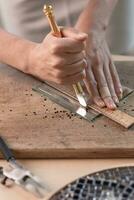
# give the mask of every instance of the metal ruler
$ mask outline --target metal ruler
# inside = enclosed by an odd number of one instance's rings
[[[44,83],[38,86],[33,88],[33,90],[47,97],[52,101],[68,110],[73,113],[74,113],[79,116],[89,121],[93,121],[96,117],[100,116],[100,114],[96,112],[89,108],[87,110],[86,108],[81,106],[77,100],[70,95],[69,95],[46,83]]]
[[[42,83],[42,84],[33,88],[33,90],[47,97],[52,101],[58,104],[71,112],[76,114],[85,119],[89,121],[92,121],[102,114],[103,115],[105,116],[126,128],[128,128],[134,124],[134,111],[133,113],[134,107],[134,93],[132,90],[119,104],[119,106],[117,110],[113,111],[106,108],[99,108],[98,106],[91,104],[93,105],[88,105],[88,109],[86,109],[80,105],[76,98],[63,92],[60,90],[52,86],[47,83]],[[128,106],[128,104],[129,100],[130,102]],[[128,111],[129,109],[129,113]]]

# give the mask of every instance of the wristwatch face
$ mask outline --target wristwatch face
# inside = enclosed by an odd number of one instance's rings
[[[69,184],[62,189],[50,198],[50,200],[134,200],[134,167],[122,167],[120,168],[115,168],[102,171],[92,174],[86,176],[78,179],[75,181]]]

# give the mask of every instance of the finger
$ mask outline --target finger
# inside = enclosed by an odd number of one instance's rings
[[[60,31],[61,29],[61,33],[63,37],[67,37],[77,40],[81,41],[85,41],[88,37],[88,34],[87,34],[83,32],[80,32],[79,30],[69,27],[71,28],[61,27]]]
[[[103,100],[104,100],[106,107],[113,110],[116,109],[116,106],[110,94],[108,86],[101,86],[99,90],[100,93]]]
[[[117,95],[119,99],[122,99],[123,93],[123,91],[119,77],[115,66],[112,60],[110,60],[110,70],[112,77],[114,85],[115,90]]]
[[[117,104],[119,103],[119,100],[116,94],[113,81],[110,71],[109,66],[109,59],[108,61],[109,57],[108,58],[107,54],[104,50],[103,48],[103,52],[104,64],[104,72],[106,79],[109,90],[112,98],[116,105]]]
[[[68,65],[64,66],[65,71],[64,69],[65,73],[67,73],[67,75],[70,75],[84,70],[85,68],[86,70],[87,65],[84,59],[81,60],[70,65]]]
[[[52,33],[49,33],[45,39],[44,42],[44,48],[46,48],[46,44],[48,49],[49,49],[51,53],[55,54],[64,53],[79,53],[85,49],[85,46],[83,41],[76,40],[68,37],[69,38],[60,38],[54,37]],[[46,41],[47,39],[47,43]]]
[[[85,70],[82,71],[76,74],[74,74],[71,76],[66,77],[63,81],[64,81],[64,84],[74,84],[84,79],[85,77]]]
[[[107,54],[109,57],[110,63],[109,67],[110,65],[110,72],[112,76],[113,81],[115,90],[117,95],[119,99],[121,99],[123,95],[123,91],[120,80],[118,74],[117,69],[116,71],[116,66],[115,66],[113,61],[109,55],[110,55],[110,52],[108,47],[106,43],[104,44],[105,46],[106,51],[107,49]]]
[[[82,51],[81,53],[67,54],[66,53],[62,55],[62,66],[69,65],[70,66],[72,64],[76,63],[80,61],[83,61],[84,57],[84,55]]]
[[[95,79],[94,75],[92,71],[91,65],[89,63],[88,68],[86,71],[86,78],[84,80],[85,84],[90,95],[91,95],[94,102],[94,103],[100,107],[104,107],[105,105],[100,96],[98,91],[97,84],[96,80]]]
[[[99,61],[98,65],[99,64],[98,66],[93,68],[94,72],[94,75],[96,80],[98,84],[98,86],[99,92],[101,96],[104,101],[105,105],[110,109],[115,109],[116,107],[116,106],[113,101],[111,97],[111,96],[107,83],[103,70],[103,66],[102,57],[101,59],[99,54],[98,56]]]
[[[86,67],[84,60],[82,60],[76,63],[71,65],[67,65],[63,67],[61,68],[63,69],[58,70],[60,69],[53,70],[52,74],[58,78],[65,78],[69,76],[73,76],[75,74],[81,73]]]
[[[88,69],[88,62],[86,58],[83,59],[83,60],[85,64],[85,68]]]
[[[83,53],[78,53],[80,54],[72,54],[74,55],[66,54],[65,56],[65,54],[62,56],[53,55],[50,62],[49,63],[51,62],[51,66],[52,65],[54,69],[58,69],[63,71],[67,69],[68,68],[66,67],[71,68],[73,64],[79,64],[79,62],[83,62],[82,63],[83,66],[83,63],[86,68],[87,64],[85,61],[85,57],[84,59]]]
[[[119,102],[118,98],[116,94],[113,82],[109,69],[107,66],[104,66],[104,72],[106,79],[109,90],[112,98],[115,103],[118,104]],[[103,64],[106,65],[108,65],[108,63]]]

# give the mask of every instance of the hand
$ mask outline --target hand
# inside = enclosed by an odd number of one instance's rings
[[[35,44],[34,48],[30,51],[30,54],[28,60],[28,73],[33,75],[37,77],[42,80],[46,80],[54,82],[60,84],[68,84],[66,83],[72,84],[77,82],[85,78],[85,73],[82,72],[86,70],[84,70],[86,66],[86,64],[84,60],[84,55],[83,51],[85,47],[84,42],[87,38],[87,34],[79,32],[74,29],[70,28],[61,28],[61,30],[62,38],[58,38],[52,35],[54,34],[50,33],[49,33],[41,44]]]
[[[117,104],[119,103],[119,100],[122,96],[122,88],[116,68],[112,60],[110,52],[107,44],[104,38],[104,35],[98,34],[92,33],[94,34],[89,35],[89,37],[86,44],[86,53],[88,64],[88,69],[86,70],[87,74],[85,81],[88,90],[91,94],[93,98],[94,103],[98,105],[99,107],[103,107],[105,106],[109,108],[110,109],[115,109]]]

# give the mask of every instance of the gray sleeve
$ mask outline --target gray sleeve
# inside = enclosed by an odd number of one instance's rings
[[[0,4],[2,19],[5,30],[17,35],[28,39],[34,41],[38,42],[42,40],[47,31],[47,27],[45,27],[46,23],[45,18],[43,15],[42,8],[43,10],[44,1],[42,0],[31,0],[33,1],[25,0],[12,0],[14,1],[8,0],[0,0]]]
[[[50,4],[54,6],[55,14],[59,25],[62,26],[72,25],[76,19],[78,14],[85,4],[86,4],[87,0],[82,0],[84,1],[78,0],[28,0],[0,0],[0,6],[2,17],[3,22],[5,30],[17,35],[23,37],[32,41],[39,42],[43,40],[45,36],[50,30],[47,19],[46,19],[42,10],[43,10],[44,4]]]

